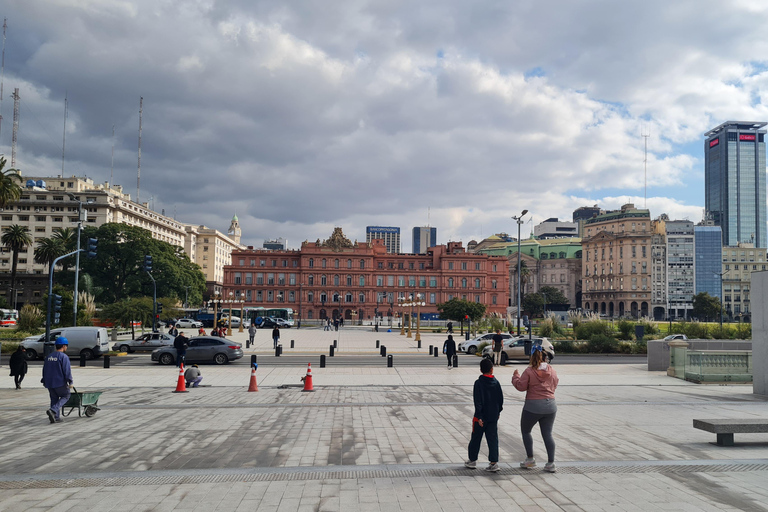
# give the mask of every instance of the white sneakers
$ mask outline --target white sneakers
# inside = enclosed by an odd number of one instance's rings
[[[525,461],[521,462],[520,465],[521,468],[532,468],[537,466],[535,458],[531,457],[525,459]]]
[[[467,468],[471,469],[475,469],[477,466],[477,461],[473,461],[467,460],[464,465]]]
[[[500,469],[497,463],[489,463],[489,464],[485,469],[485,471],[492,472],[498,472]]]

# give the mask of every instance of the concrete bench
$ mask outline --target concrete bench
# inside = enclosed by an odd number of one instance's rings
[[[694,419],[692,427],[717,434],[717,446],[734,446],[734,433],[768,433],[768,419]]]

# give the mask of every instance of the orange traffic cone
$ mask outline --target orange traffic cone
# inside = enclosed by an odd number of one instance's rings
[[[308,368],[306,376],[300,379],[304,381],[304,387],[303,392],[314,392],[313,385],[311,369],[311,363],[308,363]]]
[[[184,367],[182,362],[179,368],[179,375],[176,389],[173,393],[184,393],[189,392],[186,390],[186,386],[184,374]]]
[[[249,392],[258,392],[258,388],[256,376],[256,370],[253,366],[252,369],[248,391]]]

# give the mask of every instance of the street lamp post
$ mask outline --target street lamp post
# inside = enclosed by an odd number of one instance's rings
[[[426,305],[422,298],[423,298],[422,294],[418,293],[416,295],[416,300],[415,304],[417,308],[417,315],[416,332],[415,341],[419,342],[421,341],[420,334],[420,307]]]
[[[184,286],[185,290],[185,298],[184,307],[187,308],[189,307],[188,302],[188,292],[191,287],[192,286]]]
[[[234,292],[230,290],[229,294],[228,305],[228,317],[227,336],[232,336],[232,329],[233,305],[235,301],[234,296]]]
[[[408,295],[407,302],[406,306],[409,307],[408,325],[407,332],[407,337],[412,339],[412,318],[413,308],[414,304],[413,295]]]
[[[400,336],[405,335],[405,322],[404,313],[405,309],[406,299],[405,297],[398,297],[398,305],[401,309],[401,327]]]
[[[528,210],[523,210],[519,216],[511,216],[516,222],[518,226],[517,249],[517,322],[517,336],[521,334],[520,324],[521,300],[521,226],[523,222],[522,219],[528,212]]]
[[[242,333],[244,330],[245,317],[244,312],[244,304],[245,300],[244,295],[241,294],[240,299],[240,322],[238,332]]]
[[[213,298],[207,302],[209,307],[213,304],[214,312],[213,325],[216,329],[218,326],[218,305],[222,303],[221,296],[218,292],[214,291]]]
[[[722,335],[723,323],[723,315],[724,303],[723,280],[723,276],[729,272],[729,270],[726,270],[719,273],[714,274],[719,277],[720,281],[721,303],[719,324],[720,328],[720,332]]]
[[[73,326],[77,326],[78,293],[79,278],[80,250],[80,241],[82,228],[82,224],[85,220],[84,213],[87,217],[87,210],[83,211],[83,202],[77,199],[75,195],[71,193],[67,193],[71,200],[78,202],[78,216],[77,239],[76,255],[75,276],[73,302]],[[94,200],[89,200],[84,204],[92,204]],[[15,300],[15,293],[14,295],[14,302]]]

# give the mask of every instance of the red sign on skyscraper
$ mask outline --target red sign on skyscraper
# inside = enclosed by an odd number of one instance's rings
[[[717,146],[719,143],[719,137],[710,141],[709,146],[711,148]]]
[[[742,141],[754,141],[756,140],[756,136],[753,134],[740,134],[739,136],[739,140]]]

